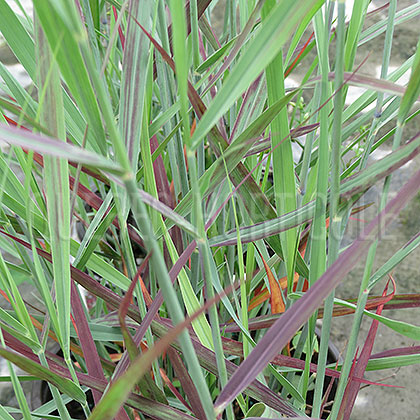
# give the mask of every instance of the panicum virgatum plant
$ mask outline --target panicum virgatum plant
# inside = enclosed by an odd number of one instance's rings
[[[33,0],[33,13],[25,13],[19,1],[0,0],[0,30],[3,40],[29,76],[31,86],[25,86],[0,62],[1,89],[0,108],[0,205],[0,353],[18,405],[0,405],[0,418],[49,418],[129,419],[304,418],[349,419],[359,390],[366,386],[383,387],[393,405],[392,388],[366,380],[365,371],[394,368],[419,363],[419,347],[394,348],[391,342],[382,354],[372,355],[379,323],[413,340],[420,340],[420,327],[381,314],[387,309],[416,308],[420,303],[418,294],[396,295],[391,273],[420,243],[419,231],[376,270],[375,259],[378,240],[420,188],[420,172],[415,171],[393,197],[388,193],[392,174],[420,153],[420,135],[409,136],[407,128],[418,112],[416,106],[420,91],[420,44],[406,61],[390,71],[394,27],[419,18],[420,3],[397,7],[397,0],[373,10],[369,0],[355,0],[352,8],[342,0]],[[342,239],[350,217],[366,208],[359,202],[373,184],[383,189],[375,211],[350,245]],[[331,323],[342,314],[352,325],[342,357],[331,361]],[[336,298],[334,290],[358,263],[365,267],[357,283],[358,296]],[[359,46],[380,50],[382,64],[379,77],[367,76]],[[28,397],[28,383],[35,393],[41,379],[43,392],[37,405]],[[359,327],[366,318],[372,326],[360,345]],[[392,143],[392,151],[376,161],[368,157]],[[349,102],[348,98],[352,86],[364,88]],[[399,78],[411,70],[407,86]]]

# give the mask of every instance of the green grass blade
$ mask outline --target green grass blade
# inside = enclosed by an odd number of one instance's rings
[[[72,145],[68,143],[64,143],[55,139],[7,126],[0,124],[0,135],[3,140],[8,143],[17,145],[22,147],[52,156],[63,158],[95,168],[102,169],[118,175],[122,173],[121,166],[102,156],[88,151]]]
[[[402,125],[408,116],[411,108],[418,99],[420,92],[420,40],[417,45],[416,53],[414,57],[414,60],[411,74],[410,79],[403,97],[401,101],[400,108],[398,114],[398,124]]]
[[[45,187],[49,219],[49,228],[53,261],[53,270],[58,319],[64,354],[66,359],[70,359],[70,268],[69,264],[70,248],[70,199],[68,173],[68,164],[66,160],[48,156],[44,157],[44,171]],[[42,28],[37,24],[35,25],[39,79],[38,84],[40,91],[40,107],[41,123],[57,138],[64,142],[66,137],[60,79],[58,69],[44,35]]]
[[[350,71],[352,70],[358,44],[358,40],[361,32],[366,14],[367,8],[369,4],[369,0],[356,0],[353,5],[353,8],[347,32],[347,35],[345,47],[345,55],[344,60],[345,66],[345,70]]]
[[[327,265],[331,266],[338,257],[339,253],[341,238],[341,219],[339,210],[340,190],[341,156],[341,134],[343,103],[343,92],[341,88],[344,77],[344,53],[345,31],[345,3],[341,0],[338,5],[337,49],[335,68],[335,89],[339,89],[334,98],[334,117],[332,131],[331,161],[332,165],[331,174],[331,183],[329,217],[330,223],[328,241],[328,254]],[[322,330],[318,360],[318,370],[319,374],[316,378],[312,416],[320,416],[326,364],[330,339],[330,328],[332,316],[334,294],[334,290],[328,297],[325,303]]]
[[[144,33],[139,28],[134,19],[129,18],[126,37],[122,67],[121,93],[120,102],[120,124],[122,136],[125,142],[129,158],[131,162],[133,170],[137,170],[140,147],[141,126],[143,122],[143,112],[144,108],[150,45]],[[135,17],[146,29],[150,31],[151,15],[153,2],[149,0],[141,2],[130,2],[129,14]]]
[[[294,165],[288,118],[288,112],[286,108],[283,108],[271,123],[271,146],[273,150],[272,160],[274,188],[275,199],[277,214],[282,215],[290,212],[296,210],[296,181],[294,173]],[[265,71],[266,75],[268,102],[270,106],[285,96],[284,73],[283,66],[282,49],[268,66]],[[280,235],[284,261],[286,265],[286,271],[288,278],[288,290],[291,290],[295,269],[295,259],[297,236],[298,232],[297,229],[290,229]],[[266,1],[262,10],[263,25],[276,4],[276,1]]]
[[[9,45],[31,77],[34,81],[35,75],[36,64],[35,57],[35,51],[33,41],[15,13],[14,13],[6,0],[0,0],[0,13],[2,17],[0,24],[0,31],[5,38]]]
[[[66,82],[72,95],[82,110],[87,119],[89,127],[95,134],[94,138],[97,143],[90,145],[96,150],[106,155],[106,146],[105,134],[98,104],[86,66],[82,55],[79,46],[87,37],[76,10],[74,4],[62,0],[54,1],[44,1],[34,0],[34,6],[49,43],[51,49],[54,53],[62,75]]]
[[[6,361],[9,369],[11,380],[17,401],[22,412],[24,420],[31,420],[30,410],[24,394],[22,386],[18,377],[15,371],[14,367],[10,361]],[[0,330],[0,340],[3,347],[5,347],[4,337]]]

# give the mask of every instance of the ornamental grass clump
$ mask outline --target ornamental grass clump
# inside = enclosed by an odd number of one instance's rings
[[[349,419],[359,391],[367,386],[384,388],[392,405],[391,384],[368,381],[364,371],[386,369],[419,363],[418,347],[389,348],[380,354],[372,354],[379,323],[413,340],[420,340],[420,327],[382,315],[386,309],[414,310],[420,305],[419,294],[397,294],[393,271],[420,243],[418,232],[377,270],[373,270],[379,238],[420,189],[420,171],[414,172],[393,198],[388,194],[392,174],[420,154],[420,135],[408,136],[406,127],[419,114],[416,105],[420,92],[420,43],[408,60],[390,72],[394,27],[420,15],[419,3],[397,11],[397,0],[368,13],[369,0],[357,0],[350,10],[343,1],[309,0],[187,1],[33,0],[33,16],[15,14],[6,0],[0,0],[0,33],[32,81],[25,87],[0,63],[2,83],[0,139],[7,144],[0,155],[0,246],[4,251],[0,256],[0,355],[9,368],[8,380],[16,396],[18,407],[0,406],[0,418],[54,418],[123,419],[310,418]],[[343,240],[348,220],[367,208],[359,202],[373,184],[383,189],[376,213],[348,247]],[[366,76],[363,69],[369,57],[358,57],[359,45],[373,45],[385,33],[380,77]],[[352,326],[345,349],[331,361],[331,324],[335,316],[347,316]],[[358,296],[336,297],[334,291],[358,263],[364,265],[364,273],[357,283]],[[36,407],[25,392],[28,380],[36,387],[40,379],[47,395]],[[386,148],[392,137],[392,152],[377,160],[368,159],[375,150]],[[223,28],[215,29],[214,10],[224,8]],[[366,318],[372,324],[360,347],[360,324]],[[354,101],[346,101],[351,85],[365,88]],[[411,70],[407,86],[400,85],[399,79]],[[300,82],[291,87],[287,79],[294,78]],[[28,302],[28,289],[36,301]]]

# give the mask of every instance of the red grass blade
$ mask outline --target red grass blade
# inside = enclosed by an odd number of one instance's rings
[[[361,378],[363,376],[372,351],[373,347],[379,324],[379,320],[372,320],[372,322],[358,361],[353,373],[349,379],[349,383],[345,391],[338,416],[338,419],[349,420],[357,395],[360,389],[360,383],[352,381],[353,377]],[[384,305],[382,304],[377,307],[376,314],[381,315]],[[388,282],[384,289],[382,296],[385,297],[388,289]],[[394,287],[392,295],[395,293],[396,286],[392,277],[390,277]]]
[[[119,36],[122,48],[123,52],[124,51],[125,45],[125,37],[122,30],[121,25],[119,25],[118,28]],[[113,12],[115,20],[116,21],[118,20],[118,16],[117,11],[115,7],[116,6],[112,6],[113,8]]]
[[[169,348],[167,352],[169,358],[179,381],[180,381],[182,388],[187,396],[189,401],[191,405],[191,411],[200,419],[206,419],[205,413],[203,408],[196,388],[190,376],[186,367],[178,353],[175,349]]]
[[[105,380],[105,378],[100,360],[86,317],[75,283],[72,280],[71,285],[71,303],[74,319],[77,326],[76,330],[84,356],[88,373],[93,377],[101,380]],[[102,393],[94,389],[93,394],[95,404],[98,403],[102,396]]]

